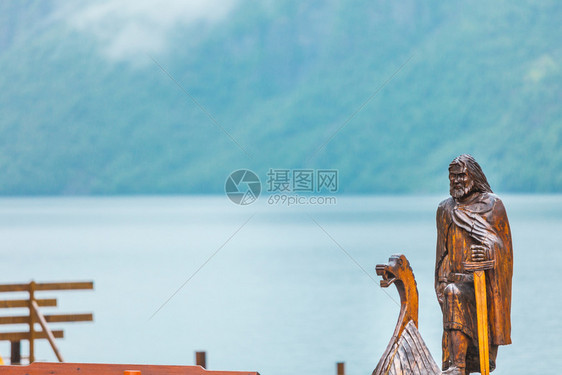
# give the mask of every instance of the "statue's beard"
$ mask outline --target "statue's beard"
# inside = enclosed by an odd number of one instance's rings
[[[465,186],[451,186],[450,191],[451,196],[456,199],[461,199],[469,195],[473,190],[474,185],[473,181],[471,181]]]

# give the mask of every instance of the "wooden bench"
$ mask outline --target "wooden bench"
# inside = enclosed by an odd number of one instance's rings
[[[55,339],[64,337],[63,330],[51,330],[46,323],[92,321],[94,316],[90,313],[82,314],[60,314],[42,315],[39,307],[57,307],[57,300],[53,298],[43,299],[38,299],[35,293],[45,291],[78,290],[93,290],[93,282],[72,282],[40,283],[32,282],[25,284],[6,284],[0,285],[0,292],[28,292],[28,299],[10,299],[0,300],[0,308],[28,308],[28,315],[0,316],[0,325],[17,325],[24,324],[28,327],[27,331],[13,331],[0,333],[0,341],[11,341],[11,364],[21,364],[21,341],[29,340],[29,363],[35,362],[34,340],[47,339],[51,345],[59,361],[63,363],[63,358],[56,345]],[[36,324],[41,325],[41,330],[36,330]]]

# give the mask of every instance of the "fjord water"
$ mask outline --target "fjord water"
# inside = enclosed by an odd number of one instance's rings
[[[414,270],[420,296],[420,331],[436,360],[440,362],[441,315],[433,290],[433,269],[435,246],[435,210],[442,197],[338,197],[335,206],[278,207],[267,204],[264,199],[246,207],[232,205],[225,196],[209,197],[25,198],[1,198],[0,217],[2,268],[0,282],[95,280],[95,291],[41,292],[42,297],[57,297],[60,305],[44,312],[94,312],[94,323],[52,324],[65,330],[65,338],[57,342],[67,362],[193,364],[195,350],[206,350],[209,369],[256,370],[263,375],[305,374],[334,375],[336,362],[345,361],[348,375],[370,374],[388,343],[398,317],[397,294],[394,287],[382,291],[373,267],[395,253],[406,253]],[[512,346],[499,348],[497,374],[558,374],[556,363],[562,352],[561,294],[562,272],[562,196],[502,196],[511,222],[515,254],[512,317]],[[37,358],[52,361],[56,359],[46,342],[38,344]],[[9,357],[9,344],[0,344],[0,355]]]

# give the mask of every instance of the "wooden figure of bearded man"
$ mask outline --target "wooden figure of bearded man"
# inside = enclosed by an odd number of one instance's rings
[[[437,297],[443,313],[443,336],[442,347],[443,355],[442,368],[445,374],[464,375],[480,371],[479,359],[477,320],[475,292],[472,273],[463,267],[464,262],[478,262],[494,260],[494,268],[485,271],[488,317],[490,371],[495,368],[498,346],[511,344],[511,284],[513,268],[513,254],[510,227],[504,206],[500,198],[493,193],[480,166],[471,155],[461,155],[453,160],[449,166],[450,193],[451,197],[440,203],[436,214],[437,234],[435,277],[435,286]]]

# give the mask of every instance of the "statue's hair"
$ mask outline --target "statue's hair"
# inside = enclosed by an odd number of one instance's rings
[[[474,183],[474,190],[481,192],[493,193],[493,192],[480,166],[476,161],[472,155],[468,154],[464,154],[455,158],[449,165],[449,169],[454,165],[460,165],[466,168],[467,173],[470,175]]]

